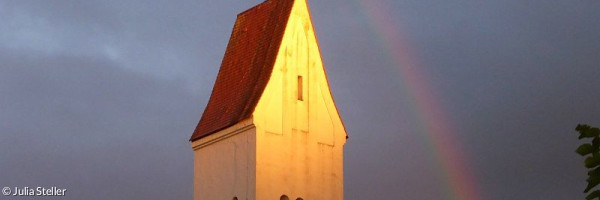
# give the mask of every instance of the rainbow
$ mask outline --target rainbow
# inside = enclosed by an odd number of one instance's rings
[[[408,93],[414,105],[420,128],[426,133],[424,137],[433,150],[433,155],[440,164],[439,176],[443,178],[447,187],[445,190],[451,199],[460,200],[480,200],[475,178],[470,172],[467,156],[461,148],[461,144],[456,138],[456,131],[451,125],[444,111],[437,100],[436,94],[424,75],[427,74],[423,68],[419,68],[419,64],[410,50],[409,45],[402,33],[401,29],[396,17],[392,17],[392,12],[386,9],[391,6],[384,5],[381,0],[356,0],[359,6],[364,12],[365,16],[372,27],[380,37],[381,43],[389,54],[388,56],[395,72],[399,74],[400,82]]]

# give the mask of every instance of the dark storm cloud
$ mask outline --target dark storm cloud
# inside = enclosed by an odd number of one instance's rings
[[[229,6],[223,3],[207,5],[199,1],[111,1],[64,1],[6,1],[0,2],[3,11],[1,21],[5,26],[0,27],[2,39],[0,43],[11,48],[35,50],[53,54],[63,54],[91,56],[106,56],[120,63],[126,68],[149,75],[170,78],[183,78],[187,80],[206,81],[201,84],[212,84],[217,70],[214,66],[218,66],[226,45],[231,27],[224,24],[232,24],[236,13],[253,3],[248,3],[236,6]],[[194,90],[200,87],[192,86]],[[212,75],[202,76],[208,73]]]
[[[0,0],[0,173],[0,186],[61,186],[69,189],[67,199],[192,199],[192,152],[187,141],[206,103],[237,14],[261,1],[80,1]],[[460,141],[476,178],[479,191],[484,200],[582,198],[585,174],[580,158],[572,152],[578,143],[572,130],[577,123],[600,124],[600,39],[600,1],[536,1],[532,0],[470,1],[381,1],[393,13],[388,13],[390,25],[398,25],[412,49],[448,116],[449,122],[457,129],[455,137]],[[333,94],[350,136],[345,151],[345,199],[451,199],[432,148],[421,130],[410,95],[395,71],[381,39],[361,7],[354,1],[309,1],[320,45]]]
[[[57,186],[68,188],[68,199],[186,199],[191,192],[190,175],[192,167],[190,146],[185,142],[194,127],[188,125],[195,123],[201,110],[193,104],[199,98],[186,92],[181,84],[155,80],[126,71],[109,61],[95,58],[36,55],[24,52],[7,51],[3,48],[0,55],[3,65],[0,69],[0,102],[2,133],[1,145],[3,150],[0,154],[2,178],[0,184],[4,186]]]
[[[457,136],[463,144],[462,148],[468,156],[483,199],[552,199],[583,198],[581,191],[585,184],[585,173],[581,163],[582,159],[572,152],[578,145],[573,128],[578,123],[600,123],[600,54],[600,42],[597,38],[600,33],[599,1],[574,2],[570,1],[495,1],[481,2],[403,1],[399,2],[385,1],[387,5],[394,6],[390,25],[400,27],[421,65],[428,74],[425,78],[432,84],[457,131]],[[452,199],[444,190],[448,187],[439,173],[440,163],[430,154],[433,150],[419,130],[417,117],[413,116],[409,94],[399,82],[388,57],[377,30],[364,30],[371,25],[359,16],[365,12],[360,8],[341,8],[336,11],[322,10],[312,15],[316,18],[323,16],[323,21],[315,20],[315,24],[333,21],[327,13],[351,12],[329,28],[325,25],[317,26],[319,36],[335,97],[351,136],[346,151],[346,189],[346,197],[350,199],[386,198],[391,199]],[[313,11],[320,10],[316,2],[312,4]]]

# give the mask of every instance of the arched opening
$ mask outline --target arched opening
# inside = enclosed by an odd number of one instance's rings
[[[280,200],[289,200],[289,199],[286,195],[282,195],[280,198]]]
[[[299,197],[295,200],[303,200],[303,199]]]
[[[238,198],[236,197],[234,197],[233,200],[238,200]]]

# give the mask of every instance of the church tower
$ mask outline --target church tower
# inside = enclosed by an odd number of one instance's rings
[[[331,94],[306,0],[268,0],[238,15],[208,104],[190,140],[194,153],[194,200],[225,200],[229,199],[248,200],[343,200],[343,149],[347,135]]]

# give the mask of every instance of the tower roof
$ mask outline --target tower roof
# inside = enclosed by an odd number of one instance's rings
[[[209,102],[190,140],[194,141],[212,134],[235,124],[251,116],[269,80],[284,33],[294,0],[268,0],[248,10],[238,14],[219,72],[217,76]]]

